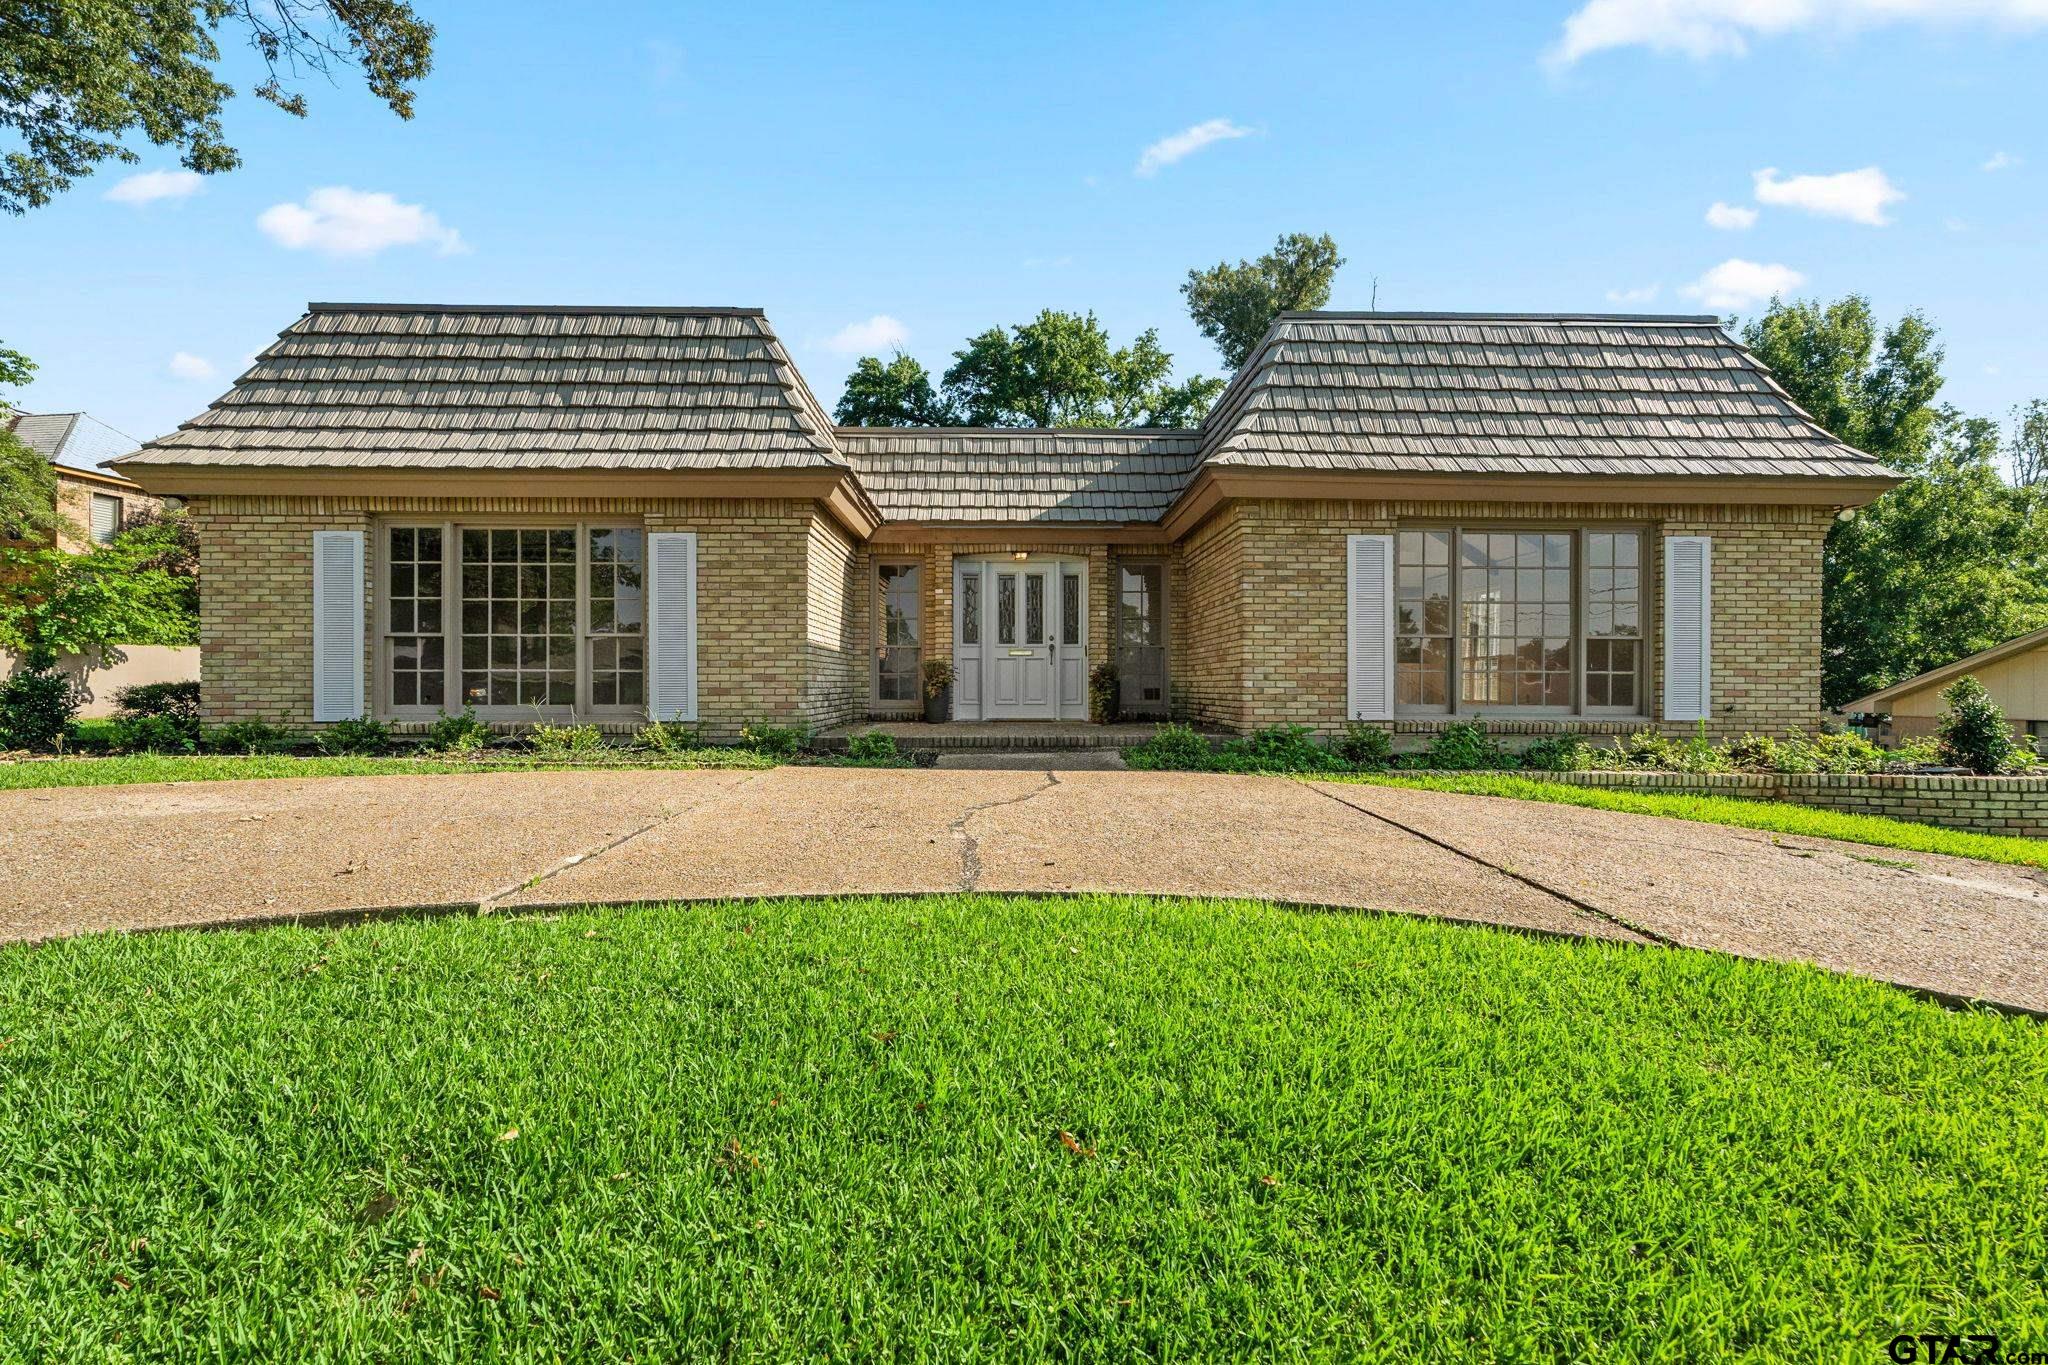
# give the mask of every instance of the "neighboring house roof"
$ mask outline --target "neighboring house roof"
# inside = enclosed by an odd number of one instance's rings
[[[35,414],[18,411],[7,418],[7,430],[62,469],[131,486],[129,481],[110,471],[96,468],[100,463],[136,450],[138,443],[107,424],[83,412]]]
[[[1950,663],[1896,683],[1843,705],[1840,709],[1844,714],[1885,711],[1888,704],[1906,695],[1944,685],[1967,673],[2036,648],[2048,646],[2048,626],[1993,646]]]
[[[1819,428],[1711,317],[1329,313],[1283,314],[1197,431],[835,428],[757,309],[437,306],[313,304],[207,412],[122,462],[128,468],[352,471],[843,471],[888,521],[950,523],[1158,523],[1251,473],[1784,479],[1818,500],[1865,501],[1890,472]]]
[[[1320,312],[1283,314],[1202,425],[1207,464],[1335,471],[1530,475],[1867,476],[1888,473],[1877,460],[1834,439],[1793,403],[1760,362],[1708,316],[1607,316]]]
[[[860,481],[888,521],[975,523],[1042,522],[1153,522],[1159,520],[1185,486],[1199,461],[1195,432],[1163,430],[926,428],[839,428],[838,438]]]
[[[404,306],[314,303],[209,410],[147,447],[127,463],[223,466],[454,469],[781,469],[839,465],[830,423],[761,313],[754,309]]]

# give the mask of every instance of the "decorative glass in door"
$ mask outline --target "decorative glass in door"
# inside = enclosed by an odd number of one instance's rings
[[[1160,563],[1128,563],[1120,566],[1117,631],[1120,709],[1127,714],[1164,714],[1167,708],[1165,589],[1165,566]]]

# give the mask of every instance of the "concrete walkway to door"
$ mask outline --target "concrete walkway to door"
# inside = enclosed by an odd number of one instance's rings
[[[2048,874],[1970,861],[1548,804],[1266,777],[1031,769],[984,771],[785,768],[765,772],[573,771],[309,779],[0,791],[0,939],[35,939],[95,930],[238,922],[394,907],[527,908],[543,905],[843,893],[1119,891],[1267,899],[1405,913],[1633,943],[1695,946],[1858,973],[1937,993],[2048,1011]]]

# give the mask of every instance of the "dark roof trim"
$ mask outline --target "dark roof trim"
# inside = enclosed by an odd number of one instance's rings
[[[316,300],[307,304],[308,313],[347,312],[377,314],[510,314],[537,315],[663,315],[765,317],[765,311],[759,307],[556,305],[353,303]]]
[[[1617,323],[1721,326],[1722,319],[1716,315],[1619,314],[1584,312],[1556,313],[1520,313],[1443,311],[1425,312],[1304,310],[1281,312],[1276,320],[1422,321],[1545,323]]]
[[[833,428],[837,433],[856,437],[902,435],[951,437],[1054,438],[1063,436],[1128,437],[1133,439],[1192,438],[1199,434],[1196,428],[1144,427],[1057,427],[951,426],[840,426]]]

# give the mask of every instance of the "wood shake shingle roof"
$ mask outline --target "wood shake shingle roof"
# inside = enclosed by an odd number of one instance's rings
[[[763,316],[754,310],[437,307],[313,304],[210,409],[134,457],[137,465],[611,469],[663,470],[800,468],[841,465],[827,418]]]
[[[1158,523],[1204,468],[1346,474],[1871,480],[1890,471],[1821,430],[1711,317],[1329,313],[1283,314],[1198,430],[835,428],[758,310],[312,304],[205,413],[120,463],[134,472],[180,467],[298,470],[846,471],[890,522],[976,524]]]
[[[1202,425],[1205,464],[1334,471],[1445,474],[1810,477],[1883,475],[1880,462],[1830,437],[1790,400],[1761,363],[1709,317],[1308,313],[1283,315]]]

